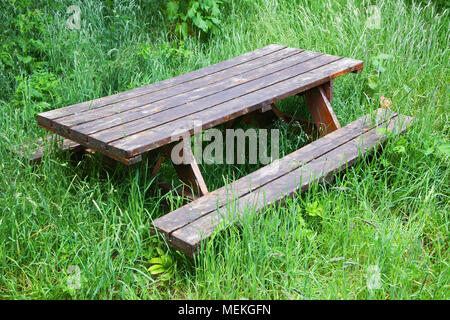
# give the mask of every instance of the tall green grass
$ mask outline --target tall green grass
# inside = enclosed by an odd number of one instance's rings
[[[43,29],[22,35],[42,40],[45,48],[34,56],[45,63],[41,69],[55,76],[57,84],[44,92],[44,98],[35,97],[30,90],[16,90],[20,75],[26,88],[33,87],[33,73],[37,82],[43,77],[19,62],[12,67],[0,66],[1,91],[0,206],[0,298],[157,299],[161,298],[264,299],[449,299],[449,158],[443,147],[449,137],[449,14],[445,5],[408,1],[229,1],[220,34],[201,41],[195,38],[187,39],[178,53],[171,54],[169,48],[179,49],[179,44],[172,36],[162,13],[163,1],[137,1],[113,1],[113,8],[100,1],[33,1],[28,10],[40,9]],[[271,43],[275,43],[364,60],[364,72],[336,79],[333,106],[342,126],[376,108],[382,95],[391,99],[394,111],[415,117],[416,123],[404,136],[390,140],[379,154],[361,161],[327,185],[316,185],[305,193],[269,208],[259,217],[249,212],[244,223],[214,237],[195,260],[182,256],[150,234],[150,222],[183,204],[174,193],[162,195],[143,162],[133,168],[107,166],[100,155],[84,155],[81,160],[66,154],[46,155],[41,166],[33,167],[7,150],[12,145],[20,144],[45,134],[36,124],[34,116],[39,112],[99,97],[164,79],[250,51]],[[211,189],[255,169],[249,166],[205,166],[201,167]],[[157,246],[173,260],[166,280],[149,272],[150,259],[159,256]],[[11,20],[22,12],[6,1],[0,25],[5,30],[18,30]],[[68,30],[66,8],[77,4],[81,9],[81,30]],[[381,12],[380,30],[367,27],[368,7],[376,4]],[[282,129],[283,153],[304,143]],[[74,275],[72,265],[80,270],[81,288],[71,288],[67,283]],[[283,109],[298,113],[301,105],[296,99],[280,103]],[[380,276],[379,288],[368,287],[371,278]],[[170,166],[164,166],[165,175],[172,177]],[[2,45],[2,54],[15,54]]]

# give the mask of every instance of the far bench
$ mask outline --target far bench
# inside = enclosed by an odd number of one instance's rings
[[[84,147],[81,145],[68,139],[64,139],[59,136],[54,134],[51,134],[44,137],[23,145],[18,148],[13,149],[12,151],[17,152],[31,164],[37,164],[41,163],[44,152],[71,151],[75,152],[78,151],[83,151]]]
[[[260,211],[263,207],[295,192],[304,190],[314,181],[326,178],[350,164],[369,147],[375,146],[384,136],[376,134],[376,127],[386,124],[392,130],[402,117],[389,113],[380,119],[382,111],[378,111],[378,122],[370,122],[366,117],[342,128],[331,106],[334,79],[346,74],[362,72],[363,61],[273,44],[237,57],[159,82],[112,95],[45,112],[37,115],[37,121],[40,126],[66,139],[70,150],[72,141],[80,147],[98,152],[127,165],[132,165],[144,159],[153,167],[152,174],[157,174],[163,160],[171,160],[170,153],[176,145],[184,136],[222,124],[228,125],[238,118],[255,119],[264,123],[276,118],[286,121],[298,121],[306,131],[315,129],[323,137],[275,163],[271,164],[221,189],[209,192],[192,152],[183,156],[192,160],[187,163],[173,164],[179,178],[192,192],[189,197],[195,201],[154,221],[154,228],[166,237],[170,244],[189,255],[194,254],[203,240],[209,238],[214,231],[236,221],[238,215],[248,211]],[[283,113],[273,104],[278,101],[293,95],[303,95],[313,121],[302,120]],[[362,138],[364,149],[360,150],[357,143]],[[412,119],[405,117],[405,124]]]

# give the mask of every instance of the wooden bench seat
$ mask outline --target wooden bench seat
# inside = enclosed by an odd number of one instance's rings
[[[267,206],[293,194],[304,191],[314,183],[328,179],[335,173],[342,170],[351,165],[360,157],[369,152],[386,139],[386,129],[393,133],[402,133],[412,121],[411,117],[398,115],[391,111],[380,109],[373,114],[365,116],[351,123],[264,167],[228,185],[214,191],[154,221],[153,226],[157,233],[163,235],[171,246],[190,256],[194,255],[198,249],[201,242],[206,240],[214,233],[238,221],[246,214],[260,212]]]
[[[68,139],[64,139],[55,134],[51,134],[44,137],[23,145],[12,150],[20,154],[20,155],[28,160],[30,164],[39,164],[41,161],[45,150],[52,152],[61,151],[80,151],[84,149],[84,147],[77,143]],[[50,149],[46,149],[48,145],[50,147],[52,143],[56,143],[56,148]]]

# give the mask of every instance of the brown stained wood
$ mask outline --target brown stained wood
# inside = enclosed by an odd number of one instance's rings
[[[194,121],[201,121],[204,129],[223,123],[257,109],[262,105],[274,102],[322,84],[334,78],[336,73],[341,73],[345,70],[350,72],[359,67],[360,63],[352,59],[348,59],[344,58],[318,68],[310,70],[305,74],[285,78],[285,80],[274,83],[267,80],[270,84],[262,88],[246,94],[236,99],[231,100],[219,105],[185,116],[181,117],[175,121],[156,127],[152,130],[144,131],[138,133],[108,144],[108,146],[124,156],[132,156],[156,148],[173,140],[172,133],[174,128],[183,133],[193,134],[194,126]]]
[[[328,100],[327,95],[324,89],[320,86],[311,89],[305,92],[306,101],[312,117],[315,124],[321,135],[325,135],[340,128],[341,128],[340,124]]]
[[[320,66],[331,61],[342,61],[342,58],[326,55],[322,55],[298,65],[272,74],[255,81],[251,81],[240,86],[221,92],[221,95],[213,95],[191,103],[186,104],[181,110],[168,110],[147,118],[143,118],[131,123],[108,130],[100,141],[98,135],[104,133],[98,133],[87,136],[73,131],[68,132],[66,127],[59,125],[56,121],[53,125],[52,130],[64,136],[69,137],[78,142],[90,145],[98,149],[108,149],[119,157],[125,158],[132,157],[137,155],[116,147],[111,141],[122,141],[132,137],[133,140],[143,135],[146,141],[146,135],[153,132],[152,128],[157,127],[157,129],[170,121],[174,118],[174,115],[180,117],[176,120],[186,118],[187,114],[197,113],[223,101],[231,100],[241,108],[247,104],[243,100],[241,104],[241,99],[247,97],[249,92],[262,89],[274,83],[278,83],[283,79],[287,79],[299,73],[304,73],[316,69],[320,69]],[[153,149],[170,142],[174,128],[177,128],[177,124],[173,125],[169,124],[170,129],[164,129],[165,133],[165,139],[163,143],[156,145]],[[214,114],[220,118],[220,124],[229,120],[226,115],[227,111],[224,105],[219,112],[215,111]],[[352,60],[344,60],[344,64],[350,62],[354,64]],[[270,91],[266,91],[265,95],[271,97]],[[247,113],[245,110],[241,114]],[[203,121],[200,117],[199,121]]]
[[[95,145],[88,145],[86,141],[83,140],[85,139],[80,139],[75,137],[73,140],[84,148],[99,152],[109,157],[126,165],[132,165],[142,160],[142,155],[140,154],[135,156],[129,157],[122,157],[118,156],[115,152],[111,152],[111,150],[109,150],[108,146],[101,148]],[[48,131],[56,133],[54,129],[54,128],[45,126],[41,123],[38,124],[45,129],[49,130]],[[65,137],[64,133],[58,135]]]
[[[270,73],[270,70],[278,70],[286,67],[291,63],[299,63],[305,59],[318,55],[319,53],[290,48],[285,48],[281,50],[229,69],[228,69],[169,88],[105,106],[64,117],[58,119],[58,123],[70,127],[75,126],[75,130],[86,133],[96,132],[106,128],[111,127],[115,124],[120,124],[137,119],[141,116],[148,115],[176,107],[191,101],[219,92],[228,88],[261,76]]]
[[[189,160],[185,165],[184,163],[180,164],[173,164],[179,178],[182,182],[191,187],[194,195],[206,195],[208,192],[208,190],[195,158],[192,153],[188,156]]]
[[[232,202],[218,210],[214,210],[191,223],[173,232],[166,237],[170,244],[191,257],[195,253],[201,242],[207,239],[214,233],[237,221],[245,221],[246,215],[261,212],[264,207],[277,202],[284,198],[305,190],[312,184],[332,178],[333,174],[346,168],[354,163],[358,158],[371,151],[388,137],[378,133],[376,127],[355,138],[312,161],[256,190]],[[412,121],[412,118],[404,116],[395,116],[388,122],[387,129],[401,134]]]
[[[330,80],[330,81],[322,85],[323,90],[324,89],[326,97],[330,104],[332,102],[333,98],[334,84],[334,80]]]
[[[75,113],[100,107],[116,102],[132,98],[140,95],[158,91],[170,87],[215,73],[237,65],[242,64],[257,58],[285,48],[286,47],[275,44],[272,44],[267,46],[225,61],[215,64],[184,74],[158,82],[109,96],[92,100],[66,107],[46,112],[39,114],[46,119],[56,119],[61,117],[70,115]]]
[[[303,165],[342,145],[368,131],[376,126],[380,126],[396,115],[394,112],[387,112],[379,108],[374,114],[368,115],[358,119],[340,130],[331,133],[282,158],[278,162],[274,162],[226,186],[214,191],[203,197],[160,218],[153,223],[160,233],[169,234],[206,214],[221,207],[234,199],[242,196]]]
[[[20,155],[28,160],[30,164],[38,164],[41,162],[44,152],[67,151],[81,151],[85,149],[79,144],[75,142],[68,139],[63,139],[54,134],[50,134],[33,142],[25,144],[14,149],[14,151],[18,152]],[[49,149],[45,146],[51,147],[54,142],[56,148]]]
[[[151,172],[151,176],[155,176],[158,173],[165,158],[163,155],[159,155],[153,168]]]
[[[220,81],[211,85],[144,106],[120,113],[116,115],[103,118],[102,114],[94,115],[98,120],[69,128],[62,118],[62,122],[58,120],[58,126],[69,134],[83,136],[89,134],[92,139],[96,139],[107,143],[150,128],[155,125],[161,124],[175,120],[181,116],[186,115],[201,109],[206,109],[210,107],[238,97],[256,86],[262,87],[270,74],[274,75],[284,70],[315,58],[321,54],[310,52],[297,52],[296,54],[259,69],[250,71],[233,78],[225,81]],[[317,63],[325,63],[331,59],[326,57],[319,60]]]
[[[300,50],[278,46],[270,46],[260,50],[184,75],[123,93],[48,112],[38,115],[38,124],[49,130],[124,163],[130,164],[140,160],[143,152],[158,148],[173,141],[172,131],[181,128],[186,133],[193,134],[193,122],[201,121],[204,129],[229,121],[284,98],[330,82],[337,76],[362,69],[362,61],[319,54],[320,56],[295,66],[294,55],[301,56]],[[174,87],[182,87],[192,82],[199,83],[203,77],[216,84],[214,76],[224,76],[229,72],[244,71],[247,65],[257,69],[249,71],[245,78],[240,78],[242,74],[235,75],[230,78],[218,80],[225,82],[223,91],[214,92],[220,88],[210,86],[193,88],[191,95],[178,92]],[[73,119],[77,124],[77,113],[95,115],[87,123],[70,127],[59,122],[65,119]],[[154,92],[156,96],[163,90],[171,97],[154,103],[146,101],[142,96]],[[145,106],[135,108],[131,103],[132,110],[111,114],[114,105],[126,108],[131,101],[141,101]],[[313,65],[311,61],[328,58],[337,60],[333,62],[328,61],[325,66]],[[263,68],[258,65],[261,61],[272,62]],[[267,69],[270,75],[259,74],[259,69]],[[276,56],[283,57],[282,62],[273,61]],[[282,65],[287,61],[291,61],[292,65],[288,67]],[[108,110],[105,114],[91,109]],[[274,65],[285,69],[276,71]],[[168,105],[161,103],[170,100]]]
[[[239,97],[248,93],[288,78],[291,76],[306,72],[312,69],[336,60],[339,58],[308,52],[302,52],[294,56],[278,62],[257,71],[252,71],[249,73],[227,81],[227,84],[220,85],[214,93],[184,104],[179,107],[171,109],[167,109],[155,114],[147,115],[148,111],[153,109],[139,111],[133,110],[134,118],[137,113],[143,118],[103,131],[92,134],[92,136],[100,140],[105,141],[113,139],[121,138],[121,135],[111,135],[112,132],[130,132],[130,134],[143,130],[148,127],[149,119],[158,124],[172,121],[177,119],[182,115],[186,115],[206,109]],[[128,117],[127,119],[121,121],[129,121]]]
[[[245,123],[258,126],[259,128],[263,128],[270,127],[276,118],[275,114],[272,112],[270,106],[266,106],[266,107],[251,112],[246,114],[241,118]]]
[[[153,157],[149,159],[151,163],[154,158],[156,162],[151,173],[154,177],[160,169],[162,163],[165,159],[171,161],[179,179],[184,183],[186,188],[182,188],[185,195],[192,199],[195,199],[200,196],[206,195],[208,191],[206,184],[191,150],[188,150],[188,155],[183,156],[184,149],[182,147],[179,152],[179,157],[185,160],[181,163],[177,164],[172,161],[172,153],[175,146],[176,148],[177,143],[171,143],[151,152],[155,153]]]

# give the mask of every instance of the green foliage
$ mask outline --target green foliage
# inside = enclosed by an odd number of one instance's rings
[[[14,106],[22,107],[26,104],[30,104],[33,105],[33,112],[38,113],[51,109],[51,105],[58,104],[61,100],[61,99],[57,90],[59,85],[59,81],[53,73],[41,70],[37,70],[29,76],[17,76],[16,79],[17,84],[13,99],[11,101]]]
[[[393,56],[389,54],[384,54],[382,53],[372,58],[371,59],[371,63],[374,68],[375,68],[374,72],[368,74],[367,79],[367,85],[369,88],[369,92],[373,92],[377,91],[378,88],[379,90],[379,79],[380,75],[386,71],[386,67],[383,65],[385,64],[387,60],[389,60],[393,58]]]
[[[149,269],[150,275],[160,275],[160,280],[165,281],[169,280],[174,277],[174,272],[176,272],[176,264],[173,260],[168,253],[164,253],[164,251],[158,247],[156,249],[159,256],[151,259],[150,262],[153,265]]]
[[[176,35],[182,38],[186,38],[190,34],[196,35],[199,31],[201,35],[217,34],[220,28],[222,22],[220,19],[222,13],[224,1],[218,0],[180,0],[178,1],[168,1],[167,3],[166,10],[167,18],[174,27],[174,31]]]
[[[34,8],[29,0],[7,2],[7,4],[3,9],[3,15],[11,15],[11,19],[7,19],[0,23],[2,26],[0,33],[2,40],[0,51],[0,73],[4,79],[3,81],[4,90],[0,90],[0,98],[9,94],[12,90],[18,77],[22,77],[46,66],[45,58],[49,48],[49,44],[43,36],[46,32],[45,24],[49,22],[48,18],[44,18],[43,11]]]
[[[16,32],[4,32],[3,36],[8,40],[3,44],[2,51],[0,56],[3,63],[7,66],[14,69],[21,69],[29,72],[45,64],[39,60],[45,53],[49,43],[43,43],[39,36],[45,31],[43,16],[41,10],[31,10],[27,9],[25,12],[21,13],[12,19],[11,29]]]
[[[437,147],[440,152],[444,155],[448,157],[450,156],[450,143],[446,142],[448,143],[443,143],[441,144]]]
[[[154,48],[147,44],[140,44],[140,50],[137,51],[137,55],[145,59],[154,59],[160,57],[162,57],[166,59],[170,59],[175,57],[180,58],[188,58],[193,55],[192,51],[185,48],[185,42],[181,40],[179,41],[174,41],[161,43],[161,45]]]
[[[305,209],[308,216],[315,217],[323,217],[325,212],[324,208],[320,205],[318,201],[314,201],[314,202],[305,204]]]

